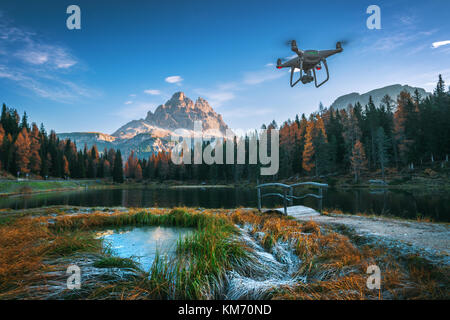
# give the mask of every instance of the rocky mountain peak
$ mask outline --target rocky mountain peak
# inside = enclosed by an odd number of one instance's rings
[[[209,104],[206,100],[200,97],[198,97],[193,108],[198,109],[206,113],[213,112],[215,113],[211,106]]]
[[[150,133],[155,136],[158,135],[165,136],[171,131],[178,129],[194,130],[194,121],[201,121],[204,130],[212,129],[224,134],[228,127],[223,120],[221,115],[216,113],[206,99],[200,97],[194,102],[182,92],[175,92],[170,99],[163,104],[157,107],[154,112],[149,111],[145,119],[138,120],[134,120],[126,124],[117,130],[112,136],[124,139],[129,139],[140,133]]]
[[[182,92],[176,92],[176,94],[175,92],[170,100],[177,100],[181,101],[185,99],[185,94]]]

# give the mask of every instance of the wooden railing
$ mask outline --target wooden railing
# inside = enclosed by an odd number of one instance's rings
[[[261,211],[262,198],[269,196],[277,196],[282,198],[284,202],[284,214],[287,215],[287,209],[288,203],[292,205],[294,199],[302,199],[308,197],[313,197],[319,199],[319,211],[321,214],[322,210],[323,188],[327,188],[328,184],[319,183],[315,182],[302,182],[289,185],[281,183],[269,183],[259,184],[256,186],[257,190],[258,204],[258,210]],[[318,194],[310,193],[305,194],[301,196],[294,196],[294,188],[301,186],[312,186],[318,188]],[[266,187],[281,187],[283,190],[283,194],[275,192],[269,193],[262,193],[262,189]]]

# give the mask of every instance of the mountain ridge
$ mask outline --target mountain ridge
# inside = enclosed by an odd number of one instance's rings
[[[146,118],[137,120],[132,120],[122,126],[113,133],[111,135],[99,132],[83,132],[61,133],[56,134],[62,139],[69,139],[75,142],[80,150],[84,147],[85,143],[90,149],[95,143],[100,152],[105,148],[113,148],[120,149],[125,158],[133,149],[138,157],[146,157],[155,152],[165,151],[169,151],[170,139],[175,132],[182,132],[184,136],[193,133],[195,121],[201,121],[203,130],[208,130],[212,135],[219,136],[225,135],[228,126],[224,121],[221,115],[215,112],[214,110],[204,98],[198,97],[195,102],[190,99],[182,92],[175,92],[170,99],[156,108],[154,112],[150,111],[147,112]]]
[[[417,89],[423,98],[431,94],[432,93],[427,92],[422,88],[409,86],[409,85],[395,84],[371,90],[362,94],[354,92],[340,96],[336,99],[334,101],[331,105],[334,109],[345,109],[350,104],[354,105],[356,102],[360,102],[363,106],[369,102],[369,97],[371,96],[376,107],[378,107],[381,103],[382,98],[387,94],[395,101],[397,97],[401,91],[406,91],[412,95],[413,95],[415,90]]]
[[[83,132],[61,133],[57,134],[60,139],[70,139],[76,143],[79,149],[83,149],[85,144],[90,148],[95,144],[100,151],[111,148],[120,149],[125,158],[133,149],[138,157],[147,157],[156,152],[169,151],[170,138],[176,129],[183,129],[184,134],[192,134],[194,121],[202,121],[203,130],[211,130],[215,136],[224,135],[228,127],[220,114],[216,113],[206,100],[200,97],[194,102],[182,92],[175,92],[171,98],[163,104],[158,106],[154,112],[148,111],[144,119],[130,121],[118,129],[111,135],[99,132]],[[406,85],[395,84],[366,92],[362,94],[354,92],[338,97],[331,106],[336,109],[346,108],[349,103],[355,104],[357,100],[363,105],[367,104],[371,94],[377,108],[383,96],[388,93],[394,100],[403,89],[413,94],[416,88],[423,97],[430,94],[423,89]]]

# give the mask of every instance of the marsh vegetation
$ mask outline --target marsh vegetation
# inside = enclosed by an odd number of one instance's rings
[[[449,274],[448,265],[438,265],[420,256],[395,252],[379,244],[355,237],[347,230],[339,230],[310,221],[301,222],[274,214],[261,214],[255,211],[241,209],[227,210],[221,209],[199,210],[186,208],[168,209],[96,209],[59,207],[15,211],[0,220],[0,299],[235,299],[242,298],[277,299],[449,299]],[[148,227],[149,226],[179,227],[190,228],[194,231],[178,239],[173,255],[156,254],[150,268],[144,268],[134,257],[119,257],[96,235],[99,230]],[[66,286],[66,267],[71,264],[77,264],[82,269],[82,284],[80,290],[69,290]],[[382,271],[382,286],[380,290],[369,290],[366,285],[367,266],[377,264]]]

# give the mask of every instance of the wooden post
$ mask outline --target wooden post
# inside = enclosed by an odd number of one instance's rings
[[[284,214],[287,215],[287,191],[285,187],[284,192]]]
[[[289,203],[292,207],[293,203],[293,189],[291,186],[290,188],[289,197],[290,195]]]
[[[322,187],[319,187],[319,197],[320,195],[319,204],[319,211],[321,215],[322,213],[322,202],[323,198]]]
[[[257,199],[258,211],[261,211],[261,188],[258,187],[257,190]]]

